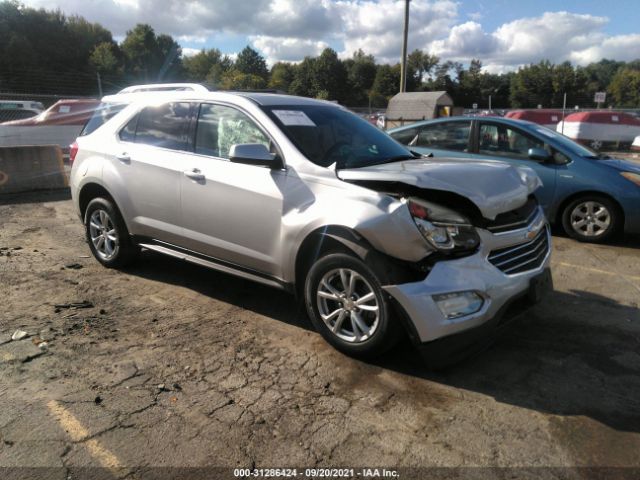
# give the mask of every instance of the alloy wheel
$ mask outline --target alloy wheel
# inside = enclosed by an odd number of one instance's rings
[[[360,343],[370,339],[378,328],[380,317],[380,307],[375,293],[372,287],[364,277],[354,270],[346,268],[332,269],[324,275],[318,285],[316,294],[318,310],[322,319],[332,333],[342,340],[351,343]]]
[[[119,239],[117,230],[115,228],[114,223],[107,212],[102,209],[98,209],[92,212],[89,222],[89,233],[95,250],[102,260],[108,261],[117,256],[119,249]]]
[[[612,221],[611,213],[606,206],[596,201],[591,200],[580,203],[573,208],[570,217],[570,222],[571,226],[575,232],[585,237],[594,238],[599,237],[610,229]]]

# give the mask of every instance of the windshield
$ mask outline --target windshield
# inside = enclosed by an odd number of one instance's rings
[[[335,163],[337,169],[363,167],[393,161],[415,158],[413,154],[382,131],[355,115],[339,107],[319,105],[263,106],[263,109],[307,158],[318,166],[329,167]]]
[[[125,108],[126,104],[102,103],[96,108],[89,120],[84,127],[79,136],[89,135],[96,130],[119,112]]]
[[[606,155],[601,154],[585,146],[580,144],[560,133],[547,128],[539,126],[535,126],[534,129],[537,133],[552,139],[573,154],[586,158],[599,159],[610,158]]]

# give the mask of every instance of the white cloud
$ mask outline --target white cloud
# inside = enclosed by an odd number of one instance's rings
[[[323,50],[329,46],[327,42],[287,37],[254,36],[250,37],[252,44],[264,54],[270,64],[274,63],[279,60],[293,62],[301,60],[306,56],[318,56]]]
[[[217,41],[228,36],[246,38],[272,62],[280,60],[299,61],[306,55],[316,55],[328,45],[335,46],[341,56],[346,58],[359,49],[372,54],[381,62],[396,63],[400,57],[405,0],[71,0],[24,0],[27,5],[51,9],[58,8],[68,14],[79,14],[110,29],[118,40],[137,23],[150,23],[157,32],[170,34],[184,44],[215,46]],[[487,70],[497,72],[516,68],[520,65],[547,59],[556,62],[567,60],[580,64],[597,61],[603,57],[626,61],[638,56],[640,49],[640,33],[614,36],[603,33],[609,21],[606,17],[566,12],[547,12],[535,17],[522,18],[504,24],[492,31],[486,31],[481,24],[482,11],[468,13],[463,21],[460,17],[458,0],[411,0],[409,51],[418,48],[437,54],[443,59],[467,62],[474,58],[481,58]]]
[[[359,48],[374,55],[380,61],[394,63],[398,61],[401,53],[404,12],[404,1],[392,0],[368,0],[355,2],[344,0],[334,3],[334,8],[342,20],[342,29],[340,33],[344,43],[343,56],[349,56]],[[410,5],[409,50],[426,47],[430,42],[445,35],[454,23],[458,15],[458,3],[451,0],[442,0],[424,1],[414,0]]]
[[[185,57],[189,57],[194,56],[200,52],[201,50],[202,49],[190,48],[186,47],[182,47],[182,55]]]
[[[443,58],[465,61],[479,57],[489,71],[498,73],[513,69],[521,65],[547,59],[553,62],[571,61],[583,65],[605,58],[628,60],[637,57],[640,50],[640,34],[615,36],[606,36],[601,29],[610,21],[604,17],[564,12],[547,12],[538,17],[520,19],[504,24],[491,33],[485,32],[477,22],[469,22],[453,27],[447,37],[433,42],[430,46],[431,50]]]

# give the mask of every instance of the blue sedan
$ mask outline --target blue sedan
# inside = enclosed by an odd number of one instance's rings
[[[563,227],[567,234],[576,239],[589,242],[602,242],[622,231],[634,234],[640,234],[640,163],[611,158],[593,151],[548,128],[531,122],[497,117],[453,117],[420,122],[393,129],[388,132],[394,139],[420,153],[474,160],[500,160],[516,165],[526,165],[535,170],[544,184],[536,193],[550,221]]]

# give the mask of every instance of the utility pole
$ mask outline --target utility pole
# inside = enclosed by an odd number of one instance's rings
[[[492,97],[493,96],[489,95],[488,100],[489,100],[488,104],[489,108],[489,112],[491,112],[492,108]]]
[[[404,26],[401,67],[400,92],[406,92],[407,63],[407,47],[408,39],[409,17],[409,8],[410,0],[405,0]]]
[[[564,93],[563,102],[562,115],[561,130],[561,134],[565,133],[564,132],[565,115],[566,105],[567,96],[566,92]]]
[[[99,98],[102,98],[103,94],[102,88],[101,77],[99,72],[96,72],[97,76],[97,81],[99,94]]]

